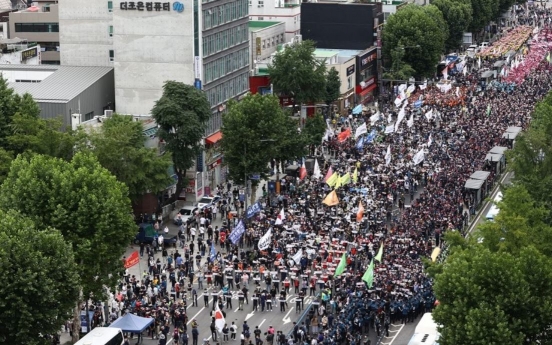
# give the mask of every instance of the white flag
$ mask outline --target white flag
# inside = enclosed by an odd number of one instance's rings
[[[430,147],[433,141],[431,133],[428,140],[428,147]]]
[[[411,84],[410,87],[409,85],[406,91],[407,96],[409,96],[414,92],[416,87],[415,84]]]
[[[408,103],[405,103],[399,112],[397,120],[395,124],[395,131],[397,131],[401,122],[404,118],[406,114],[406,112],[405,108],[407,104]]]
[[[460,91],[459,87],[456,87],[456,96],[459,97],[460,97]]]
[[[302,249],[299,249],[296,254],[292,257],[293,261],[297,264],[299,264],[302,257],[303,256]]]
[[[394,124],[392,124],[390,125],[385,128],[385,134],[393,133],[394,131]]]
[[[425,83],[419,86],[420,88],[420,90],[425,90],[427,87],[427,82],[423,82]]]
[[[479,55],[478,64],[478,69],[481,69],[481,58]]]
[[[367,128],[366,123],[364,123],[356,129],[355,134],[355,139],[356,139],[363,134],[367,133]]]
[[[217,304],[214,312],[215,324],[216,328],[220,331],[221,333],[226,323],[225,319],[223,314],[219,308]]]
[[[372,126],[379,120],[380,116],[380,112],[378,110],[378,112],[370,117],[370,121]]]
[[[433,118],[433,109],[432,109],[426,113],[425,114],[426,119],[429,121]]]
[[[413,163],[416,165],[422,162],[424,159],[425,154],[423,149],[420,149],[413,158]]]
[[[390,164],[392,156],[391,153],[391,149],[389,144],[387,150],[385,157],[386,165],[387,167]]]
[[[315,161],[313,173],[313,177],[316,179],[320,178],[321,176],[321,172],[317,159],[315,159]]]
[[[413,113],[411,113],[409,120],[407,121],[407,125],[410,129],[413,126],[414,122]]]
[[[258,249],[262,251],[263,250],[267,249],[270,245],[272,237],[272,228],[270,228],[261,238],[258,243]]]
[[[390,112],[387,119],[388,124],[392,122],[392,115]]]
[[[283,221],[285,218],[284,208],[282,208],[280,213],[279,213],[275,222],[276,225],[279,225],[283,223]]]

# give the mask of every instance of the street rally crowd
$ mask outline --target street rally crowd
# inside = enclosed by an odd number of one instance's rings
[[[338,121],[329,121],[324,147],[335,159],[319,158],[308,175],[301,169],[299,176],[282,176],[278,193],[265,193],[257,205],[260,212],[246,213],[236,191],[230,184],[218,187],[219,202],[198,212],[187,222],[180,222],[178,249],[163,248],[163,259],[155,259],[153,247],[142,247],[140,254],[149,256],[148,268],[140,278],[126,274],[112,303],[110,322],[126,311],[156,319],[146,334],[164,345],[171,336],[176,344],[198,344],[199,327],[210,327],[213,341],[230,341],[240,339],[241,345],[266,343],[282,345],[308,342],[312,345],[336,343],[358,345],[365,341],[361,336],[375,330],[378,335],[388,333],[391,322],[412,322],[420,313],[431,310],[435,303],[430,280],[423,272],[422,257],[430,257],[434,248],[441,246],[441,235],[447,231],[463,231],[477,206],[475,196],[464,189],[464,182],[476,170],[492,170],[489,179],[493,184],[497,177],[484,158],[491,147],[510,145],[501,135],[508,126],[527,127],[533,107],[551,88],[551,65],[543,55],[538,64],[529,64],[531,68],[513,89],[504,90],[489,88],[482,92],[478,87],[479,78],[476,70],[455,76],[456,83],[462,87],[458,102],[450,102],[451,94],[441,95],[448,101],[439,102],[439,94],[431,89],[411,88],[408,96],[431,94],[431,102],[420,108],[402,100],[397,107],[384,106],[382,112],[367,112]],[[312,308],[295,325],[289,335],[270,327],[266,330],[252,329],[246,324],[216,324],[215,313],[232,313],[233,296],[238,308],[262,312],[295,310],[296,314],[303,312],[310,302]],[[518,22],[529,23],[536,10],[543,26],[537,34],[551,39],[549,10],[533,8],[518,14]],[[186,310],[190,305],[210,307],[213,318],[210,325],[198,325],[197,321],[188,319]],[[211,222],[218,216],[226,220],[222,227],[212,227]],[[497,58],[486,58],[479,67],[492,67]],[[273,168],[283,175],[279,164],[272,162]],[[521,56],[511,60],[524,64]],[[406,92],[406,85],[399,90]]]

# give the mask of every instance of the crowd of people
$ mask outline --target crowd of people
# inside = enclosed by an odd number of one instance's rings
[[[272,166],[282,176],[275,190],[266,190],[261,199],[262,210],[246,220],[242,202],[231,184],[219,186],[216,192],[221,197],[215,204],[200,211],[180,224],[177,248],[164,248],[162,259],[156,259],[154,247],[145,246],[140,253],[148,256],[148,268],[139,276],[125,275],[113,300],[110,322],[126,311],[156,319],[146,334],[164,345],[170,336],[175,344],[198,345],[198,323],[194,320],[188,325],[187,307],[201,305],[210,309],[213,317],[210,327],[213,341],[233,341],[238,336],[242,345],[309,343],[313,345],[334,343],[358,345],[365,342],[361,335],[374,331],[379,335],[388,334],[391,323],[412,322],[420,314],[431,310],[435,304],[431,281],[424,272],[421,258],[430,256],[435,248],[442,246],[442,234],[447,231],[464,231],[478,206],[476,196],[464,187],[465,180],[476,170],[490,170],[489,185],[496,183],[496,171],[485,159],[487,152],[495,146],[511,146],[511,142],[501,137],[508,126],[527,127],[535,104],[549,92],[552,82],[550,64],[543,55],[539,64],[533,64],[512,90],[480,89],[477,69],[453,76],[458,87],[457,103],[451,94],[442,94],[436,87],[414,91],[419,101],[426,94],[430,100],[419,107],[412,102],[384,105],[382,110],[367,111],[342,121],[328,121],[328,139],[324,144],[324,151],[333,153],[317,160],[320,171],[310,170],[306,177],[300,179],[299,174],[286,176],[277,163]],[[292,305],[298,315],[309,309],[288,335],[271,327],[267,330],[250,329],[248,325],[227,324],[220,330],[216,325],[214,315],[216,311],[231,313],[233,296],[239,309],[248,308],[260,312],[286,312]],[[334,188],[326,183],[329,169],[340,176],[350,175],[351,179],[336,189],[337,203],[329,207],[322,202]],[[535,13],[545,26],[550,25],[550,11],[540,8],[517,14],[517,22],[530,24]],[[384,248],[382,258],[375,262],[372,287],[361,279],[380,248]],[[343,141],[339,134],[349,129],[353,133],[362,125],[368,126],[362,142],[353,135]],[[248,223],[242,236],[233,236],[241,221]],[[346,265],[342,273],[334,274],[345,253]],[[492,67],[497,58],[486,58],[481,67]],[[267,245],[260,244],[268,230],[272,234]],[[225,220],[220,227],[211,224],[218,216]],[[385,129],[399,121],[392,132]],[[414,120],[399,122],[400,117]],[[364,212],[358,218],[360,204]]]

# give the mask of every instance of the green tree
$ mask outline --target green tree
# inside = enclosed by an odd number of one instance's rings
[[[239,184],[245,184],[246,177],[256,173],[260,174],[261,179],[266,179],[268,176],[267,172],[268,164],[272,158],[277,159],[288,159],[302,156],[305,152],[305,137],[298,133],[298,124],[283,112],[277,97],[270,95],[263,96],[257,94],[246,96],[240,103],[230,102],[228,112],[223,118],[221,147],[224,153],[225,161],[229,168],[229,178]],[[256,187],[255,180],[252,188]]]
[[[392,66],[390,71],[384,73],[384,78],[393,80],[402,81],[406,81],[413,76],[416,72],[409,64],[404,62],[405,48],[397,47],[391,51],[391,56]]]
[[[325,90],[325,104],[329,105],[338,100],[340,95],[341,81],[339,76],[339,72],[332,66],[328,71],[326,75]]]
[[[21,98],[19,95],[15,94],[13,89],[9,88],[7,80],[0,76],[0,147],[7,148],[7,137],[12,133],[10,128],[12,121],[12,119],[19,109],[19,106],[21,102]]]
[[[71,245],[65,241],[61,233],[54,229],[37,227],[33,221],[13,211],[0,211],[0,273],[4,278],[0,288],[2,299],[0,303],[0,343],[5,344],[26,344],[33,345],[52,344],[40,335],[56,334],[70,316],[79,292],[77,270]]]
[[[523,344],[550,343],[549,327],[552,321],[552,261],[533,247],[525,247],[516,255],[501,251],[493,252],[483,246],[473,245],[464,250],[456,251],[448,257],[443,272],[436,276],[434,287],[435,294],[440,303],[433,313],[434,319],[441,326],[439,343],[443,345],[470,344],[477,345],[500,344]]]
[[[489,22],[496,18],[499,13],[499,0],[471,0],[472,14],[473,14],[472,19],[468,28],[470,32],[476,33],[482,30],[485,26],[489,25]]]
[[[204,92],[192,86],[173,81],[167,81],[163,88],[163,95],[156,103],[152,111],[153,116],[159,126],[158,134],[160,138],[166,142],[166,149],[170,152],[178,179],[176,195],[179,195],[185,181],[186,171],[194,166],[196,159],[202,148],[202,140],[205,134],[206,126],[211,114],[210,106]]]
[[[83,296],[94,295],[100,297],[104,292],[104,286],[113,287],[117,284],[117,274],[122,268],[121,257],[137,230],[133,219],[127,187],[102,167],[92,154],[77,153],[70,162],[41,155],[35,155],[30,157],[20,156],[13,161],[9,174],[0,189],[0,209],[8,210],[13,209],[30,218],[42,226],[58,229],[66,241],[72,245],[79,274],[72,283],[83,291]],[[80,305],[83,301],[76,302],[74,325],[74,334],[78,339]]]
[[[466,32],[470,24],[473,13],[470,1],[462,0],[432,0],[431,4],[435,5],[440,10],[447,25],[449,36],[445,42],[445,49],[448,51],[458,48],[463,44],[463,33]]]
[[[81,149],[93,153],[97,158],[101,165],[109,171],[121,182],[125,183],[129,190],[129,194],[132,200],[136,200],[144,194],[148,192],[156,193],[163,190],[173,182],[167,172],[172,164],[170,155],[159,155],[157,149],[145,147],[146,138],[143,132],[142,123],[134,121],[132,117],[115,114],[104,121],[102,126],[83,138]]]
[[[295,43],[286,47],[275,55],[272,62],[268,67],[268,72],[275,92],[282,95],[293,97],[293,105],[300,104],[307,102],[315,102],[325,99],[326,68],[325,63],[318,60],[314,57],[315,45],[313,41],[306,40],[299,43]]]
[[[419,6],[411,4],[404,7],[399,11],[389,17],[383,31],[383,52],[385,56],[392,56],[392,51],[397,48],[406,49],[403,62],[414,68],[417,76],[433,76],[442,53],[444,52],[445,42],[448,36],[448,31],[442,14],[438,8],[432,5],[424,6]]]
[[[303,134],[306,138],[308,145],[321,145],[323,137],[325,133],[326,129],[326,123],[323,116],[317,112],[313,117],[307,117],[304,128],[302,130]]]

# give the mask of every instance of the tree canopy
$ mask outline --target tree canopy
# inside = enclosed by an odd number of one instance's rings
[[[33,221],[13,211],[0,211],[0,273],[4,278],[0,288],[1,299],[0,304],[0,342],[4,344],[22,344],[37,345],[47,343],[40,335],[54,334],[58,332],[67,319],[71,317],[75,302],[79,294],[78,277],[71,244],[66,242],[60,232],[54,229],[36,226]]]
[[[340,95],[341,81],[339,76],[339,72],[334,68],[336,67],[331,67],[328,71],[326,75],[325,90],[325,95],[324,99],[326,104],[329,105],[338,100]]]
[[[467,31],[470,24],[473,13],[472,7],[470,1],[466,0],[434,0],[430,3],[435,6],[440,10],[447,25],[449,35],[445,42],[445,49],[448,51],[459,48],[463,42],[463,34]]]
[[[158,134],[160,138],[166,142],[166,149],[170,152],[178,179],[176,195],[179,194],[184,182],[186,171],[194,166],[198,155],[201,151],[202,147],[202,140],[205,134],[207,124],[211,115],[210,106],[204,92],[184,83],[173,81],[167,81],[163,87],[163,95],[156,103],[152,111],[152,115],[159,126]]]
[[[323,116],[319,113],[317,113],[311,117],[307,117],[304,128],[302,130],[303,135],[305,136],[308,144],[311,145],[321,145],[323,137],[325,133],[326,129],[326,123]]]
[[[406,50],[404,57],[404,62],[411,66],[416,72],[416,76],[432,76],[443,52],[445,48],[445,42],[448,37],[448,30],[442,14],[436,6],[431,5],[425,6],[420,6],[411,4],[404,7],[399,11],[389,17],[383,31],[383,51],[384,55],[390,57],[393,50],[398,48]]]
[[[275,55],[272,62],[268,67],[268,72],[275,92],[286,96],[293,97],[295,105],[311,101],[319,101],[325,99],[326,68],[325,63],[317,60],[314,55],[315,45],[312,41],[306,40],[299,43],[295,43],[286,47]]]
[[[115,115],[105,120],[99,129],[81,137],[80,149],[94,154],[101,165],[109,171],[120,181],[127,185],[131,199],[135,200],[147,192],[156,193],[165,189],[172,182],[168,172],[172,162],[170,155],[159,155],[157,149],[144,147],[146,138],[143,132],[143,127],[142,123],[134,121],[132,116]]]
[[[225,161],[229,168],[229,178],[239,184],[245,184],[245,176],[259,173],[264,180],[268,177],[267,170],[268,164],[272,158],[279,159],[288,159],[302,156],[305,152],[306,141],[304,136],[298,132],[298,126],[297,122],[285,114],[280,105],[277,97],[270,95],[263,95],[256,94],[246,96],[242,101],[229,103],[228,113],[223,118],[221,146],[225,156]]]

